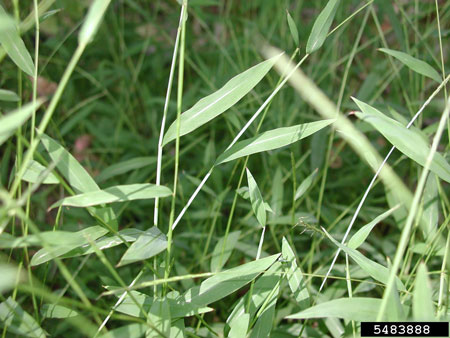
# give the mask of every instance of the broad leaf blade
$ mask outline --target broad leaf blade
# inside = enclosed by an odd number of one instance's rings
[[[311,54],[320,48],[323,44],[326,38],[334,18],[337,9],[340,2],[340,0],[329,0],[326,6],[319,15],[314,23],[313,27],[307,42],[306,51],[307,54]]]
[[[112,203],[123,202],[135,200],[152,199],[158,197],[165,197],[171,195],[171,190],[164,186],[157,185],[146,183],[140,184],[121,185],[115,186],[101,190],[89,192],[73,196],[67,197],[53,204],[50,208],[61,206],[86,207]]]
[[[353,298],[344,298],[336,299],[313,306],[298,313],[287,316],[286,319],[298,319],[321,318],[339,318],[357,321],[376,321],[378,310],[381,304],[381,299],[369,298],[362,298],[355,297]]]
[[[198,101],[195,105],[180,116],[180,137],[198,128],[221,114],[230,108],[240,100],[256,86],[260,82],[273,66],[278,59],[278,56],[264,61],[236,76],[229,81],[220,89],[214,93]],[[163,140],[163,145],[167,144],[176,138],[176,120],[168,129]]]
[[[228,260],[239,238],[241,231],[236,231],[234,232],[230,232],[227,237],[226,243],[224,243],[225,237],[221,237],[217,243],[213,251],[211,259],[211,264],[210,266],[211,272],[219,272]]]
[[[428,275],[427,269],[424,263],[421,263],[418,268],[413,294],[413,298],[412,307],[413,311],[414,319],[418,321],[431,321],[435,320],[435,311],[434,306],[432,300],[432,294],[431,292],[432,288],[429,280]]]
[[[112,330],[100,336],[97,337],[100,338],[125,338],[123,337],[132,338],[139,338],[143,336],[146,331],[148,327],[146,324],[134,323],[135,324],[131,324],[119,327]]]
[[[384,53],[385,53],[394,57],[400,61],[412,70],[420,74],[432,79],[439,83],[443,80],[442,79],[438,72],[431,66],[427,63],[410,55],[403,52],[393,50],[384,48],[378,49]]]
[[[42,180],[42,184],[58,184],[59,182],[58,178],[51,172],[46,172],[47,168],[38,162],[34,160],[30,160],[26,170],[22,176],[22,180],[32,183],[35,183]]]
[[[44,304],[41,309],[41,315],[45,318],[60,318],[58,319],[74,317],[78,315],[78,313],[72,309],[68,308],[64,306],[51,304]]]
[[[391,143],[404,154],[422,166],[424,166],[430,150],[429,146],[423,139],[423,138],[412,130],[408,129],[398,122],[385,116],[374,108],[356,99],[353,99],[358,106],[362,110],[364,114],[356,113],[358,117],[371,124],[376,129]],[[441,154],[436,152],[429,169],[445,181],[450,182],[450,165]]]
[[[102,171],[96,178],[96,182],[102,182],[107,180],[111,178],[128,172],[134,170],[149,166],[157,162],[157,157],[137,157],[128,160],[113,164]]]
[[[156,227],[152,227],[140,236],[127,250],[122,257],[117,266],[121,266],[132,263],[148,259],[158,254],[163,251],[167,248],[167,240],[165,235]]]
[[[16,102],[20,100],[20,98],[15,92],[8,90],[0,89],[0,101],[7,101]]]
[[[3,27],[0,31],[0,43],[8,55],[17,66],[24,72],[30,76],[33,76],[34,70],[34,64],[32,59],[18,31],[14,22],[7,14],[3,7],[0,4],[0,16],[3,21],[4,17],[9,18]]]
[[[219,156],[216,162],[216,165],[224,163],[239,158],[253,154],[266,151],[280,148],[286,146],[311,135],[334,122],[336,120],[330,119],[288,127],[279,128],[262,133],[255,137],[238,142]]]
[[[256,182],[253,177],[248,168],[246,170],[247,174],[247,178],[249,187],[249,193],[250,199],[252,206],[253,211],[257,219],[262,228],[266,225],[266,210],[262,196]]]

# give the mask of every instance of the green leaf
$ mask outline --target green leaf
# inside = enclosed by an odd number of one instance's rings
[[[230,324],[230,331],[228,335],[228,337],[233,338],[237,338],[246,337],[247,332],[250,320],[250,315],[246,313],[244,313],[231,323]]]
[[[200,127],[221,114],[230,108],[240,100],[256,86],[260,82],[273,66],[278,59],[278,55],[268,60],[264,61],[236,76],[227,82],[224,86],[214,93],[198,101],[195,105],[180,116],[180,137]],[[176,120],[168,129],[163,140],[163,146],[167,144],[176,138]]]
[[[440,200],[439,195],[437,179],[436,175],[432,174],[428,175],[423,195],[423,218],[425,221],[425,229],[424,234],[425,238],[432,238],[436,232],[438,228],[439,214],[439,204]]]
[[[0,16],[5,25],[0,30],[0,43],[8,55],[17,66],[24,72],[30,76],[33,76],[34,70],[34,64],[32,59],[21,37],[13,19],[9,17],[3,7],[0,4]],[[4,17],[10,18],[4,21]]]
[[[29,337],[42,338],[47,336],[46,332],[42,329],[32,316],[25,312],[17,302],[10,297],[0,304],[0,327],[7,327],[7,331],[11,333],[16,335],[20,335]]]
[[[117,266],[121,266],[140,261],[148,259],[158,254],[163,251],[167,248],[167,238],[158,228],[154,226],[143,233],[127,250],[122,257]]]
[[[110,0],[94,0],[89,9],[88,13],[80,30],[78,38],[80,45],[86,45],[91,42],[93,38],[96,33],[101,22],[104,14],[106,10],[110,3]]]
[[[148,322],[153,324],[155,328],[161,332],[166,337],[170,337],[171,321],[170,304],[166,301],[154,301],[148,313]],[[162,336],[156,331],[152,328],[148,328],[146,332],[146,338],[158,338]]]
[[[256,182],[253,177],[248,168],[246,168],[250,199],[252,206],[253,211],[257,219],[262,228],[266,225],[266,211],[261,193],[258,187]]]
[[[16,130],[18,128],[23,125],[38,107],[42,104],[42,100],[37,100],[36,105],[30,103],[4,116],[0,116],[0,145],[12,135]]]
[[[322,228],[327,237],[337,246],[343,251],[349,255],[358,265],[358,266],[373,278],[378,281],[386,284],[389,278],[389,270],[385,267],[373,261],[366,257],[358,251],[348,247],[338,242],[328,234],[324,228]],[[401,291],[406,291],[405,287],[401,281],[397,276],[396,278],[396,283],[397,289]]]
[[[365,114],[355,113],[358,117],[369,123],[376,129],[391,143],[404,154],[415,161],[420,165],[424,166],[430,150],[429,145],[424,141],[422,137],[413,131],[408,129],[398,122],[385,116],[374,108],[358,100],[353,98],[355,102],[363,112]],[[447,182],[450,182],[450,165],[441,154],[436,152],[430,166],[430,170]]]
[[[247,263],[231,269],[220,272],[204,281],[199,285],[188,290],[185,294],[180,297],[180,301],[197,305],[198,306],[203,306],[212,303],[225,297],[241,288],[253,280],[261,273],[266,270],[281,256],[277,254]]]
[[[316,168],[309,176],[304,179],[296,191],[295,196],[295,200],[298,200],[310,187],[313,182],[316,175],[318,171],[318,168]]]
[[[265,308],[261,314],[258,318],[254,327],[249,338],[269,337],[272,329],[275,316],[275,309],[278,296],[280,290],[280,286],[278,283],[273,289],[272,296],[266,300],[267,304]]]
[[[78,315],[78,313],[72,309],[59,305],[48,304],[44,304],[41,309],[41,315],[45,318],[60,318],[58,319],[74,317]]]
[[[283,237],[282,242],[282,255],[283,259],[287,261],[288,266],[285,270],[286,274],[286,278],[288,282],[290,288],[298,304],[303,308],[309,307],[309,300],[310,296],[301,270],[297,264],[296,257],[293,250],[289,245],[285,237]]]
[[[57,169],[77,193],[86,193],[100,190],[99,186],[75,158],[63,147],[57,142],[43,133],[41,140],[49,155],[56,164]],[[97,217],[110,226],[115,230],[118,230],[117,217],[111,207],[99,208],[89,207],[87,210],[95,217]]]
[[[385,53],[394,57],[400,61],[412,70],[418,73],[434,80],[439,83],[443,80],[442,79],[438,72],[431,66],[427,63],[410,55],[403,52],[393,50],[384,48],[380,48],[379,50]]]
[[[378,216],[370,222],[369,223],[365,225],[353,235],[349,241],[347,246],[352,249],[357,249],[366,239],[369,235],[372,230],[375,226],[376,225],[388,217],[395,211],[399,208],[399,204],[384,213]]]
[[[129,160],[123,161],[112,165],[103,170],[96,178],[96,182],[102,182],[114,177],[128,172],[134,170],[149,166],[157,162],[157,157],[137,157]]]
[[[226,244],[224,246],[224,241],[225,237],[221,237],[217,243],[213,251],[211,261],[211,267],[210,265],[211,272],[217,272],[221,270],[228,260],[239,238],[241,232],[238,231],[228,233]]]
[[[50,209],[61,206],[85,207],[113,203],[130,201],[135,200],[152,199],[158,197],[165,197],[172,194],[171,190],[167,187],[148,183],[141,184],[119,185],[107,188],[103,190],[94,191],[81,194],[64,198],[52,205]]]
[[[315,21],[309,37],[307,42],[306,51],[307,54],[310,54],[321,48],[326,38],[334,18],[337,9],[340,2],[340,0],[329,0],[327,4]]]
[[[102,335],[98,336],[98,338],[139,338],[143,336],[146,331],[148,327],[146,324],[134,323],[135,324],[131,324],[119,327],[112,330]]]
[[[35,183],[42,180],[42,184],[58,184],[59,182],[58,178],[51,172],[46,172],[47,168],[38,162],[34,160],[30,160],[26,170],[22,176],[22,180],[32,183]],[[45,175],[45,177],[41,176]]]
[[[20,270],[16,267],[12,265],[8,264],[0,264],[0,294],[2,294],[7,291],[8,291],[13,288],[16,284],[18,282],[20,283],[21,280],[23,280],[23,274],[19,274]]]
[[[236,159],[253,154],[266,151],[280,148],[286,146],[311,135],[334,122],[334,119],[329,119],[310,123],[295,125],[297,126],[279,128],[262,133],[252,138],[238,142],[219,156],[216,162],[217,165]]]
[[[433,289],[429,280],[428,275],[427,269],[424,263],[420,263],[417,273],[413,294],[413,300],[412,305],[414,320],[421,321],[431,321],[435,320],[435,311],[432,299],[433,299],[431,291]]]
[[[378,310],[381,304],[381,299],[357,297],[351,298],[341,298],[318,304],[300,312],[284,317],[287,319],[298,319],[321,318],[339,318],[357,321],[375,321],[378,313]]]
[[[20,100],[20,98],[15,92],[8,90],[0,89],[0,101],[7,101],[16,102]]]
[[[104,235],[108,232],[105,228],[98,226],[92,226],[77,232],[72,232],[61,234],[64,232],[59,232],[53,237],[53,241],[48,243],[49,247],[45,247],[35,253],[31,260],[31,265],[34,266],[44,263],[62,255],[76,248],[89,243]],[[48,239],[51,238],[48,232],[44,238]],[[39,240],[38,235],[32,240]]]
[[[288,11],[286,11],[287,15],[287,20],[290,32],[293,39],[296,47],[299,47],[299,36],[297,27],[294,20],[293,19]]]

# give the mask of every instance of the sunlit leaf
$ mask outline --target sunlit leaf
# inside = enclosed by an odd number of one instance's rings
[[[315,21],[309,37],[307,42],[306,51],[307,54],[311,54],[320,48],[323,44],[326,38],[334,18],[335,14],[341,0],[329,0],[327,4]]]

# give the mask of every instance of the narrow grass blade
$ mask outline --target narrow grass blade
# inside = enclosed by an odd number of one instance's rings
[[[299,47],[299,35],[297,27],[292,17],[288,11],[286,11],[287,15],[287,20],[290,32],[293,39],[296,47]]]
[[[329,0],[325,7],[319,15],[314,23],[313,27],[307,42],[306,51],[307,54],[310,54],[318,50],[323,44],[326,38],[334,18],[335,14],[341,0]]]
[[[4,143],[16,130],[18,128],[24,124],[31,116],[36,109],[43,103],[39,99],[36,104],[30,103],[12,112],[0,117],[0,145]]]
[[[266,151],[280,148],[286,146],[311,135],[334,122],[334,120],[332,119],[308,123],[296,125],[297,126],[279,128],[262,133],[259,135],[249,139],[238,142],[219,156],[216,162],[217,165],[236,159],[253,154]]]
[[[428,277],[427,269],[424,263],[421,263],[418,268],[415,283],[413,294],[412,310],[413,310],[414,319],[418,321],[431,321],[435,320],[435,311],[432,299],[433,299],[431,291],[432,289],[430,281]]]
[[[13,334],[36,338],[45,338],[47,334],[39,325],[32,316],[23,310],[22,307],[12,298],[10,297],[0,304],[0,327],[7,327],[7,331]]]
[[[291,290],[294,295],[295,299],[301,308],[305,308],[309,307],[309,303],[310,296],[300,267],[298,267],[295,255],[292,249],[289,245],[285,237],[283,237],[282,244],[282,255],[283,259],[287,261],[286,274],[286,278],[288,282],[289,286]]]
[[[200,100],[191,108],[182,114],[180,118],[180,137],[198,128],[226,111],[240,100],[260,82],[273,66],[278,59],[278,55],[268,60],[264,61],[242,73],[234,77],[216,92]],[[176,138],[176,120],[168,129],[163,140],[163,146],[167,144]]]
[[[379,223],[388,217],[395,211],[399,208],[399,204],[384,213],[378,216],[355,233],[350,239],[347,246],[352,249],[357,249],[367,238],[374,227]]]
[[[90,7],[82,27],[81,27],[78,38],[80,45],[86,45],[91,42],[93,38],[96,33],[101,22],[104,14],[106,10],[110,3],[110,0],[95,0]]]
[[[9,90],[1,89],[0,90],[0,101],[7,101],[16,102],[20,100],[20,97],[14,92]]]
[[[381,301],[381,299],[371,298],[355,297],[353,298],[342,298],[333,300],[316,305],[297,313],[284,317],[287,319],[298,319],[321,318],[339,318],[357,321],[375,321]]]
[[[240,231],[237,231],[228,233],[227,239],[224,246],[224,237],[220,238],[215,247],[212,254],[210,268],[212,272],[216,272],[221,271],[222,267],[225,265],[234,249],[241,233]]]
[[[130,201],[135,200],[152,199],[158,197],[165,197],[171,195],[171,191],[169,188],[148,183],[140,184],[121,185],[115,186],[101,190],[89,192],[73,196],[67,197],[53,204],[50,209],[61,206],[85,207],[113,203]]]
[[[410,55],[406,53],[389,49],[383,48],[378,49],[384,53],[385,53],[394,57],[404,64],[412,70],[420,74],[432,79],[439,83],[443,80],[442,79],[438,72],[431,66],[427,63]]]
[[[117,266],[121,266],[144,260],[148,259],[158,254],[163,251],[167,248],[167,239],[165,235],[156,227],[152,227],[143,233],[127,250],[122,257]]]
[[[338,242],[329,234],[322,228],[327,237],[337,246],[346,253],[357,263],[359,267],[376,280],[385,284],[388,282],[389,276],[389,270],[385,267],[373,261],[366,257],[358,251],[350,248]],[[395,280],[398,290],[405,291],[406,289],[401,280],[397,277],[395,277]]]
[[[72,309],[65,307],[65,306],[49,304],[44,304],[41,308],[41,315],[45,318],[56,318],[60,319],[73,317],[78,315],[78,313]]]
[[[22,180],[32,183],[34,183],[38,182],[42,179],[42,175],[46,174],[46,172],[47,168],[46,168],[38,162],[31,159],[27,167],[27,168],[22,177]],[[42,181],[42,184],[58,184],[59,182],[58,178],[52,173],[50,171]]]
[[[76,248],[84,245],[89,243],[106,234],[108,231],[102,227],[98,226],[92,226],[94,227],[89,227],[80,231],[71,233],[63,237],[58,234],[60,236],[53,238],[55,242],[49,242],[49,248],[43,248],[34,254],[30,262],[31,266],[35,266],[49,261],[57,257],[61,256],[70,251]]]
[[[297,200],[301,197],[302,197],[304,193],[308,190],[313,182],[318,171],[318,168],[316,168],[309,176],[305,178],[297,189],[295,195],[294,199]]]
[[[257,219],[262,228],[266,225],[266,210],[262,196],[256,182],[253,177],[248,168],[246,170],[247,174],[247,178],[249,187],[249,193],[250,199],[252,206],[253,211]]]
[[[253,280],[261,273],[269,268],[279,257],[278,255],[271,256],[250,262],[231,269],[220,272],[214,276],[209,278],[197,286],[187,291],[181,298],[182,301],[202,306],[209,304],[221,299],[238,290]]]
[[[369,123],[376,129],[391,143],[404,154],[422,166],[424,166],[428,155],[430,151],[429,145],[424,141],[422,137],[412,130],[408,129],[398,122],[392,119],[382,115],[379,111],[374,114],[376,109],[358,100],[354,99],[355,102],[364,113],[356,113],[357,116],[363,120]],[[441,154],[436,153],[431,163],[430,170],[447,182],[450,182],[450,165]]]
[[[2,29],[0,29],[0,43],[8,55],[15,64],[24,72],[30,76],[33,76],[34,64],[32,59],[21,37],[13,19],[9,17],[3,7],[0,4],[0,17],[2,20]]]
[[[44,134],[41,137],[41,141],[48,153],[50,157],[56,164],[57,169],[77,193],[85,193],[101,190],[97,184],[89,174],[73,156],[63,147],[57,142],[48,136]],[[87,210],[95,217],[97,217],[102,220],[107,224],[108,224],[114,229],[118,229],[117,217],[112,208],[108,207],[102,208],[92,208],[92,207]]]

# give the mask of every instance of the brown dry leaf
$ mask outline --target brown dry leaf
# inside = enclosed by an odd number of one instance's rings
[[[57,84],[41,76],[38,76],[37,81],[37,93],[39,97],[46,96],[46,97],[54,94],[57,88]]]

